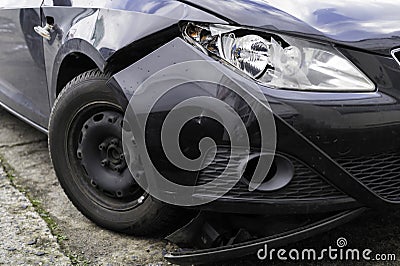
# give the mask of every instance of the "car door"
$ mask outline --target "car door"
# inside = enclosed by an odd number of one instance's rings
[[[43,0],[0,0],[0,100],[3,106],[14,111],[18,114],[43,127],[47,127],[47,124],[50,111],[43,50],[43,39],[34,32],[34,26],[41,24],[40,8]]]

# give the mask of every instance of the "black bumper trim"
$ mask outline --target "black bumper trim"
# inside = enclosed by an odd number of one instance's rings
[[[348,197],[335,199],[323,199],[325,198],[309,200],[266,200],[240,199],[222,197],[206,205],[196,208],[203,210],[214,211],[226,213],[251,214],[300,214],[321,213],[325,213],[339,211],[343,211],[363,207],[360,203]]]

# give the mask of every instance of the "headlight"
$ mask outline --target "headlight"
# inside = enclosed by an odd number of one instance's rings
[[[222,25],[199,25],[189,22],[184,28],[184,36],[187,41],[196,46],[204,52],[216,56],[240,70],[252,78],[270,87],[284,89],[316,91],[375,91],[375,85],[353,64],[331,45],[314,42],[288,36],[258,32],[254,33],[241,28]]]

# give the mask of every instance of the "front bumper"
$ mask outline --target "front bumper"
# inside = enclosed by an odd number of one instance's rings
[[[341,51],[362,67],[377,85],[379,91],[371,93],[318,93],[275,90],[266,87],[262,88],[274,114],[278,139],[276,153],[290,160],[294,167],[294,174],[291,182],[283,188],[275,191],[250,191],[241,182],[224,196],[211,203],[200,207],[207,210],[241,213],[300,213],[327,212],[350,209],[362,206],[381,208],[397,206],[400,202],[400,103],[400,90],[396,89],[397,80],[400,84],[400,69],[394,59],[345,49]],[[116,90],[122,104],[127,105],[135,90],[142,82],[161,69],[178,63],[199,60],[212,60],[182,40],[177,38],[112,77],[108,85]],[[225,141],[213,122],[205,120],[192,131],[214,136],[216,142],[221,148],[216,161],[205,169],[195,174],[182,172],[166,163],[159,163],[174,176],[185,176],[193,184],[210,181],[219,168],[224,167],[223,160],[228,156],[223,150]],[[160,162],[166,160],[159,146],[159,135],[153,131],[163,123],[158,121],[148,134],[152,139],[154,153]],[[238,109],[239,113],[247,118],[253,145],[257,146],[258,131],[248,113]],[[236,108],[243,107],[234,97],[222,99]],[[236,79],[245,79],[227,67],[224,71],[226,75],[234,75]],[[188,147],[197,142],[190,131]],[[185,97],[190,97],[191,89],[187,88]],[[205,190],[199,197],[209,197]],[[171,106],[180,102],[177,96]]]

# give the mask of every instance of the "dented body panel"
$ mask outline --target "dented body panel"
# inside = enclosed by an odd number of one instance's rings
[[[82,53],[90,57],[102,71],[106,68],[107,62],[115,52],[143,38],[177,24],[180,20],[209,21],[220,23],[225,22],[212,16],[203,11],[194,8],[188,5],[171,0],[157,1],[144,1],[140,0],[130,1],[115,1],[109,0],[97,1],[83,0],[61,1],[53,1],[45,0],[42,9],[44,17],[52,17],[63,33],[53,37],[54,40],[44,43],[48,83],[50,84],[49,95],[52,104],[56,96],[56,89],[58,70],[64,58],[70,53]]]

